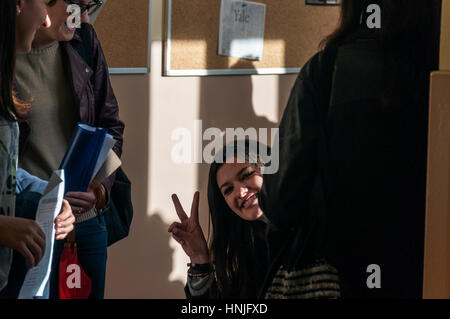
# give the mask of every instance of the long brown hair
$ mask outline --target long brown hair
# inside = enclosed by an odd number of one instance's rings
[[[17,98],[13,92],[13,81],[15,65],[16,35],[16,10],[17,0],[1,0],[0,5],[0,34],[0,116],[9,121],[15,121],[18,119],[23,119],[28,111],[30,106],[29,104],[21,102],[18,97]]]
[[[266,235],[267,225],[260,221],[247,221],[237,216],[228,206],[217,184],[217,171],[224,164],[226,155],[226,148],[234,147],[234,154],[238,154],[238,141],[223,149],[219,158],[223,156],[222,160],[213,162],[210,167],[208,186],[208,202],[212,226],[212,232],[210,250],[210,255],[215,269],[217,294],[211,297],[220,298],[256,298],[263,282],[268,267]],[[255,158],[256,154],[249,154],[249,141],[245,140],[245,161],[251,163],[250,158]],[[260,170],[263,164],[258,159],[258,163],[252,164],[256,170]]]

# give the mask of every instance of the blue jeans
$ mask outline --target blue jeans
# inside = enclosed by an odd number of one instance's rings
[[[91,280],[92,284],[92,289],[88,299],[103,299],[104,295],[106,274],[107,248],[107,231],[104,216],[99,216],[80,223],[75,224],[75,232],[79,262],[85,272]],[[64,246],[64,241],[56,241],[53,263],[52,266],[52,273],[50,291],[50,299],[58,298],[59,294],[59,288],[58,283],[60,255]]]

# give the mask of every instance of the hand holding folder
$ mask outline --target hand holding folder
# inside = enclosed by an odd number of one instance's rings
[[[66,182],[65,193],[70,192],[86,192],[91,181],[95,178],[99,182],[101,182],[110,175],[120,166],[121,162],[112,150],[115,143],[114,137],[107,133],[107,129],[95,127],[84,123],[78,123],[68,148],[59,168],[64,169]]]

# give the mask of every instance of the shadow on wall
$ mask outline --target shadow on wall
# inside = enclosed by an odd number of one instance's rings
[[[114,287],[109,287],[111,298],[123,298],[123,296],[129,296],[132,298],[185,298],[184,291],[184,284],[180,281],[171,282],[168,278],[173,268],[172,261],[172,256],[174,249],[169,246],[169,234],[167,231],[169,225],[164,223],[160,216],[160,212],[150,216],[143,214],[135,216],[133,238],[128,244],[128,249],[121,249],[120,260],[115,260],[114,266],[108,274],[108,276],[114,276]],[[123,287],[132,287],[133,291],[125,292],[120,289],[121,285]]]
[[[284,111],[287,105],[288,100],[293,87],[298,76],[298,74],[287,74],[279,76],[278,81],[278,89],[279,87],[278,96],[278,117],[279,121],[281,121]]]
[[[149,191],[148,186],[150,153],[148,148],[150,136],[149,127],[149,76],[117,75],[111,77],[112,82],[120,108],[120,119],[125,122],[124,143],[124,148],[122,157],[123,167],[132,183],[132,198],[134,209],[134,216],[129,236],[108,248],[108,256],[106,280],[105,298],[184,298],[184,283],[179,281],[171,282],[168,275],[172,272],[172,258],[173,250],[169,245],[168,225],[164,223],[159,214],[148,216],[147,212]]]

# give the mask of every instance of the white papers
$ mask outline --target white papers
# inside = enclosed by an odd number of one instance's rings
[[[102,182],[113,173],[120,167],[122,163],[120,159],[112,149],[110,149],[107,157],[102,166],[96,175],[94,179],[95,179],[100,182]]]
[[[222,0],[221,4],[220,19],[219,42],[219,55],[257,60],[261,60],[263,51],[266,6],[265,4],[247,1],[229,0]]]
[[[44,255],[38,265],[28,271],[18,297],[20,299],[31,299],[34,297],[41,297],[48,298],[48,289],[45,289],[50,275],[52,262],[53,248],[55,237],[55,233],[54,220],[61,210],[64,193],[64,170],[56,170],[52,175],[43,195],[39,203],[36,215],[36,222],[42,229],[45,235],[46,245]]]
[[[91,181],[96,176],[100,169],[103,165],[107,158],[111,149],[112,149],[116,142],[112,135],[108,134],[107,133],[100,152],[93,173],[91,177]],[[102,180],[99,181],[102,182]]]

